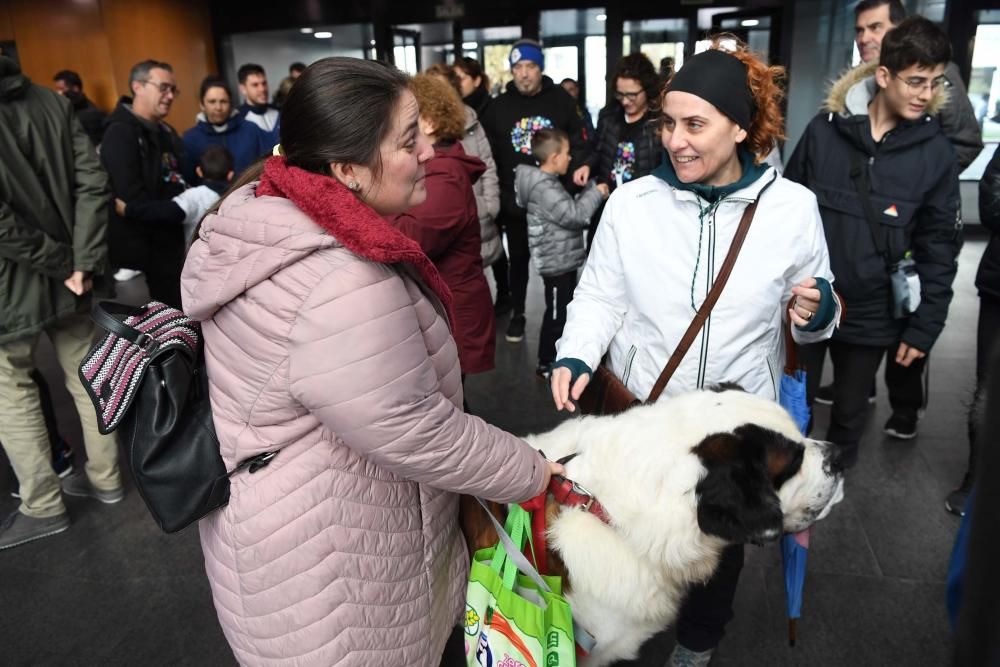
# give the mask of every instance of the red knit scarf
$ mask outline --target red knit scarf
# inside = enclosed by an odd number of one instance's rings
[[[424,282],[441,300],[451,321],[454,322],[451,291],[418,243],[405,235],[390,224],[335,178],[321,175],[288,165],[285,158],[276,156],[268,159],[256,191],[256,196],[274,196],[288,199],[351,252],[370,261],[386,264],[407,263],[415,268]]]

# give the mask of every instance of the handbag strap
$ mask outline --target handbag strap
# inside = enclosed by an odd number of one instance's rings
[[[784,334],[786,357],[784,370],[786,374],[793,375],[800,368],[797,357],[797,349],[792,334],[792,324],[789,319],[784,326]],[[789,308],[793,307],[795,301],[794,298],[789,301]]]
[[[720,296],[728,280],[747,235],[762,194],[778,179],[777,173],[759,192],[756,199],[745,208],[736,232],[721,268],[706,298],[682,337],[656,382],[646,401],[648,403],[653,403],[659,398],[693,342],[703,327]]]
[[[883,235],[876,221],[877,217],[870,198],[870,184],[866,162],[870,162],[871,158],[857,149],[852,149],[850,177],[859,196],[864,214],[875,248],[882,257],[890,273],[893,262],[890,258],[890,251]]]
[[[95,302],[92,307],[91,315],[94,322],[103,329],[142,348],[147,352],[151,352],[157,345],[155,338],[138,329],[125,324],[118,316],[128,317],[141,315],[148,309],[144,306],[139,307],[113,302]]]

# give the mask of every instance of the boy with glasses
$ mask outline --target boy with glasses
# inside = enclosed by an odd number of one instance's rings
[[[884,353],[901,366],[919,371],[944,325],[952,295],[961,228],[958,171],[954,150],[934,116],[946,101],[942,77],[951,52],[948,37],[929,20],[916,16],[904,20],[881,41],[881,60],[852,70],[833,85],[823,111],[810,122],[783,175],[810,188],[817,195],[837,286],[847,305],[847,316],[829,342],[804,346],[800,357],[809,369],[809,400],[815,397],[827,346],[834,366],[833,405],[827,438],[845,450],[844,462],[849,468],[856,460],[858,443],[865,426],[869,391]],[[900,415],[916,423],[915,408],[912,414]]]
[[[179,91],[170,64],[147,59],[131,69],[129,85],[133,98],[123,97],[109,118],[102,145],[101,161],[109,176],[114,197],[131,205],[127,213],[112,213],[109,239],[112,265],[118,268],[128,268],[145,272],[151,298],[180,308],[180,273],[184,258],[184,233],[176,217],[172,199],[188,188],[182,173],[184,146],[177,133],[165,120]]]

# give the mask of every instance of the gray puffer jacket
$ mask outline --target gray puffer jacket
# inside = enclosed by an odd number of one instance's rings
[[[492,265],[501,256],[503,248],[498,227],[495,221],[500,209],[500,189],[496,166],[488,139],[475,111],[466,104],[465,109],[465,137],[461,141],[463,148],[468,155],[478,157],[486,166],[486,172],[472,185],[480,224],[481,242],[481,253],[484,268]]]
[[[583,233],[604,198],[592,181],[575,198],[568,194],[556,176],[543,172],[537,167],[519,164],[515,170],[515,193],[518,205],[527,210],[528,241],[530,250],[540,276],[554,276],[578,269],[587,259]]]

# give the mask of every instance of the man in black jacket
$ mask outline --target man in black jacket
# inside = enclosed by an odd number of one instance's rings
[[[75,113],[86,133],[95,147],[100,145],[104,130],[104,126],[107,114],[96,107],[87,97],[83,91],[83,83],[78,73],[70,70],[61,70],[53,78],[55,88],[57,92],[66,97],[72,102]]]
[[[846,466],[853,465],[865,421],[868,393],[885,350],[902,366],[919,368],[944,326],[951,297],[961,230],[957,169],[953,148],[931,114],[945,102],[943,73],[951,53],[947,36],[929,20],[915,16],[905,20],[883,40],[881,62],[852,70],[833,86],[824,110],[811,121],[790,160],[784,176],[811,189],[817,195],[838,290],[846,301],[848,315],[828,344],[835,376],[831,422],[827,438],[844,448]],[[911,250],[920,282],[920,304],[908,317],[894,318],[890,271]],[[809,372],[809,397],[814,397],[827,344],[805,345],[801,354]]]
[[[184,146],[175,130],[164,121],[178,92],[170,64],[148,60],[135,65],[131,70],[129,83],[133,98],[123,97],[109,119],[102,145],[101,160],[110,178],[114,196],[130,207],[123,216],[112,214],[110,241],[111,262],[114,266],[139,270],[145,273],[151,298],[180,308],[180,274],[184,259],[184,234],[171,199],[185,190],[187,186],[182,174]]]
[[[514,79],[508,86],[505,93],[492,102],[480,119],[490,142],[500,182],[501,208],[497,221],[502,232],[506,234],[508,250],[510,254],[509,282],[503,278],[509,263],[504,255],[493,265],[498,288],[497,305],[498,314],[512,306],[513,313],[506,332],[508,342],[520,342],[524,338],[525,320],[524,316],[530,257],[528,246],[526,212],[516,202],[514,187],[514,168],[520,164],[535,165],[531,151],[531,140],[536,130],[544,128],[562,129],[569,136],[572,156],[571,171],[587,158],[586,136],[575,102],[565,90],[543,74],[544,62],[541,46],[532,40],[521,40],[514,45],[509,57]]]

